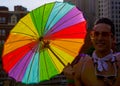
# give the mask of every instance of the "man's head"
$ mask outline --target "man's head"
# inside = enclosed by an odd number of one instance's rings
[[[92,30],[90,35],[91,37],[91,39],[96,51],[103,52],[109,52],[111,48],[114,41],[115,41],[114,34],[115,36],[114,25],[113,23],[110,19],[106,18],[101,18],[97,20],[94,25],[93,30]]]
[[[95,25],[96,25],[100,23],[108,24],[111,28],[111,33],[112,31],[113,36],[115,36],[115,29],[114,24],[110,19],[106,18],[101,18],[97,20],[96,20],[94,24]]]

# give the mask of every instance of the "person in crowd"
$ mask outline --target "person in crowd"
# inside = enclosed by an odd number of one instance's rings
[[[110,19],[106,18],[101,18],[96,21],[92,30],[90,34],[91,41],[95,49],[92,54],[92,56],[84,54],[84,55],[79,56],[79,61],[75,64],[73,66],[69,64],[63,69],[63,72],[68,79],[74,79],[75,86],[120,86],[120,54],[114,54],[112,49],[113,45],[112,45],[115,41],[115,31],[113,22]]]

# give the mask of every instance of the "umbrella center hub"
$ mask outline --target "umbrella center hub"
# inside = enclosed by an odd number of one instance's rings
[[[39,41],[43,41],[43,37],[41,37],[40,36]]]
[[[49,48],[50,41],[48,40],[46,40],[42,37],[40,37],[39,40],[40,41],[41,49],[48,48]]]

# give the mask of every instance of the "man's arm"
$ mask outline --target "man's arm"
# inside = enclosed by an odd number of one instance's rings
[[[81,76],[82,66],[83,62],[81,61],[77,63],[74,67],[74,71],[75,73],[74,78],[75,86],[82,86],[82,82],[81,84],[82,80],[81,82]]]
[[[85,54],[81,54],[79,53],[73,61],[72,63],[67,65],[63,70],[63,72],[67,79],[73,79],[74,77],[74,71],[73,67],[80,61],[81,57],[85,56]]]
[[[63,70],[63,72],[67,79],[72,79],[73,81],[74,77],[74,72],[73,68],[69,63]]]
[[[81,82],[79,78],[75,78],[74,80],[75,86],[82,86]]]

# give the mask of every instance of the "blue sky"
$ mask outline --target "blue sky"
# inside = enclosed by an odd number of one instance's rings
[[[8,7],[10,11],[13,11],[14,10],[14,6],[17,5],[21,5],[25,7],[30,11],[46,3],[52,2],[55,1],[61,1],[61,2],[64,0],[0,0],[0,6],[4,6]]]

